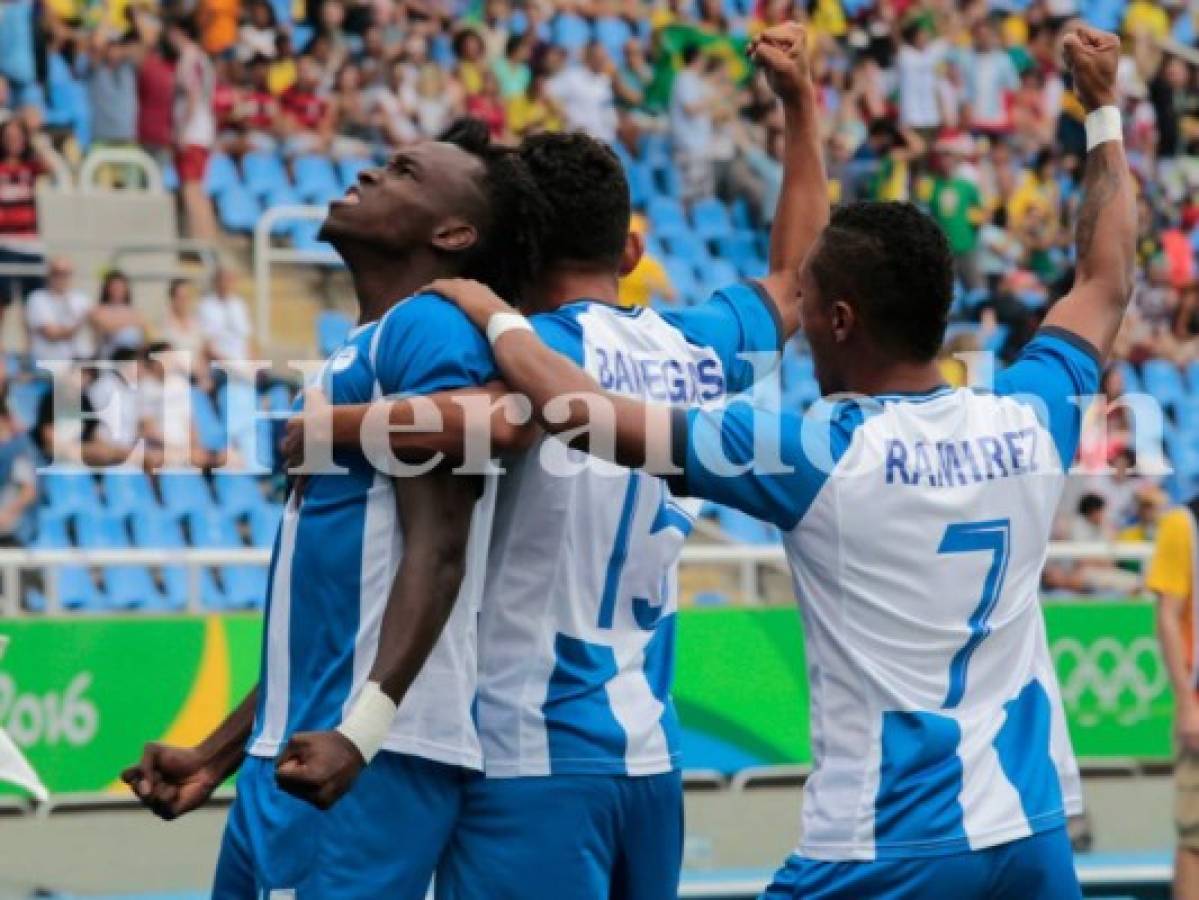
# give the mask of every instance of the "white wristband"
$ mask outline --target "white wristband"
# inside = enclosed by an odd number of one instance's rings
[[[1091,112],[1086,116],[1085,125],[1088,153],[1101,144],[1111,141],[1123,141],[1122,116],[1117,106],[1107,105],[1099,108]]]
[[[490,345],[494,346],[501,335],[513,330],[520,330],[533,331],[532,327],[525,316],[515,313],[495,313],[489,318],[486,330],[486,335]]]
[[[381,748],[395,718],[398,706],[381,689],[379,683],[371,681],[366,683],[346,716],[336,729],[355,745],[368,764]]]

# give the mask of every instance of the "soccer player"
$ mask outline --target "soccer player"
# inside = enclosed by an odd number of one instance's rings
[[[462,813],[437,875],[437,895],[456,900],[606,900],[610,897],[675,900],[684,838],[678,728],[670,697],[679,554],[698,504],[676,501],[660,479],[594,461],[552,439],[543,439],[526,453],[505,459],[480,618],[478,720],[487,777],[473,779],[465,791]],[[618,160],[609,149],[586,135],[541,135],[525,140],[520,156],[553,210],[543,248],[543,270],[522,296],[541,338],[615,390],[639,398],[701,406],[752,386],[755,375],[775,365],[781,344],[799,325],[794,286],[800,260],[828,217],[828,194],[820,156],[817,106],[807,72],[802,29],[791,25],[769,30],[752,52],[783,102],[787,132],[785,184],[772,235],[770,272],[762,281],[731,285],[697,307],[671,313],[618,308],[618,278],[635,266],[642,249],[639,236],[630,234],[629,188]],[[444,432],[431,438],[412,430],[412,405],[399,401],[392,408],[392,422],[407,427],[393,436],[396,451],[454,448]],[[335,436],[358,443],[365,410],[342,406],[330,414]],[[456,394],[438,396],[449,431]],[[766,362],[755,374],[753,352]]]
[[[259,689],[196,749],[148,746],[141,762],[123,775],[143,801],[165,819],[198,806],[239,765],[238,796],[230,814],[215,878],[214,897],[239,898],[270,895],[423,899],[458,809],[465,774],[483,762],[471,711],[475,690],[475,625],[495,487],[438,471],[394,481],[371,464],[360,449],[334,453],[334,466],[310,470],[302,497],[293,490],[273,549]],[[535,261],[543,203],[515,154],[489,147],[483,124],[464,121],[442,141],[421,143],[397,153],[386,168],[365,171],[343,200],[333,204],[321,231],[349,266],[361,308],[361,323],[323,366],[319,383],[332,403],[355,403],[394,393],[443,390],[486,383],[496,377],[487,346],[458,310],[439,298],[413,293],[435,273],[476,271],[507,291],[527,281]],[[320,810],[344,792],[335,809]]]
[[[931,220],[909,205],[869,203],[839,209],[803,264],[800,279],[801,316],[826,402],[806,417],[734,402],[719,410],[653,406],[601,388],[593,377],[550,348],[514,310],[485,288],[461,282],[437,285],[486,330],[505,380],[528,398],[546,429],[587,439],[625,465],[673,458],[672,482],[683,493],[734,506],[780,527],[803,616],[812,699],[813,771],[805,787],[803,842],[766,890],[765,898],[958,897],[1062,898],[1080,895],[1064,820],[1080,807],[1079,783],[1037,602],[1053,512],[1078,440],[1082,408],[1094,391],[1127,303],[1135,264],[1134,188],[1123,151],[1116,93],[1117,37],[1079,25],[1063,41],[1075,88],[1087,111],[1088,150],[1076,233],[1077,267],[1074,287],[1049,313],[1041,331],[988,391],[947,387],[935,363],[952,297],[952,258],[944,235]]]

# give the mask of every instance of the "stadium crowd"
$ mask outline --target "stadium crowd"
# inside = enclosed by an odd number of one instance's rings
[[[1133,306],[1079,456],[1082,471],[1064,500],[1060,538],[1149,540],[1167,499],[1188,497],[1199,484],[1199,285],[1194,268],[1199,224],[1199,51],[1195,50],[1198,12],[1180,0],[923,0],[698,0],[582,0],[571,2],[492,0],[208,0],[161,4],[147,0],[0,0],[0,301],[21,295],[31,354],[41,359],[115,359],[150,385],[169,377],[147,360],[146,350],[189,349],[207,361],[196,381],[197,394],[218,400],[227,383],[209,364],[253,355],[249,320],[227,272],[193,311],[193,284],[172,284],[163,327],[151,327],[129,303],[128,282],[109,272],[96,301],[71,288],[71,260],[49,259],[46,277],[4,274],[3,264],[42,263],[34,189],[49,169],[48,147],[73,160],[94,146],[139,146],[154,155],[178,187],[189,233],[203,239],[242,229],[273,203],[331,199],[342,185],[307,191],[301,182],[313,159],[337,165],[346,179],[396,146],[436,135],[462,113],[485,120],[496,140],[513,141],[539,130],[581,129],[612,144],[625,162],[649,253],[621,288],[627,304],[692,303],[719,282],[763,267],[765,229],[781,182],[781,118],[770,93],[745,62],[746,39],[773,23],[796,17],[808,21],[815,45],[832,199],[912,200],[925,206],[946,231],[956,259],[958,292],[944,366],[951,381],[964,377],[952,354],[983,348],[1010,360],[1072,278],[1068,222],[1078,197],[1084,114],[1064,75],[1058,45],[1061,30],[1075,15],[1121,33],[1125,47],[1120,72],[1128,148],[1141,189],[1140,271]],[[1047,587],[1103,593],[1136,590],[1139,576],[1112,562],[1051,565]],[[1122,396],[1144,390],[1167,410],[1162,429],[1174,475],[1155,475]],[[87,430],[88,462],[111,462],[140,437],[159,442],[152,415]],[[817,394],[803,346],[793,346],[783,367],[784,401],[808,405]],[[44,452],[50,438],[46,408],[32,422],[0,415],[0,469],[27,427]],[[20,489],[0,511],[4,540],[28,540],[35,497]],[[84,395],[94,406],[126,382],[116,373],[92,383]],[[193,461],[217,463],[221,448],[195,434]],[[733,522],[728,530],[750,540],[773,540],[769,532]],[[232,197],[254,200],[239,224]]]

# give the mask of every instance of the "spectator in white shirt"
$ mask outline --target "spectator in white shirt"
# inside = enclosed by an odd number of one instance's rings
[[[974,28],[974,49],[965,54],[965,69],[968,99],[970,106],[972,127],[989,132],[1004,132],[1011,128],[1010,98],[1020,86],[1019,76],[1008,52],[1003,48],[994,24],[989,21],[982,21]]]
[[[922,138],[930,138],[930,133],[941,127],[942,119],[938,95],[938,69],[945,54],[945,42],[933,40],[927,28],[920,24],[912,24],[903,30],[904,42],[898,53],[899,105],[900,121],[903,126],[923,131]]]
[[[610,144],[616,140],[617,116],[612,80],[615,68],[603,45],[593,41],[585,50],[582,63],[571,63],[552,77],[547,85],[547,91],[564,112],[568,129],[582,131]]]
[[[246,302],[236,292],[236,275],[232,270],[222,268],[217,271],[214,278],[212,291],[202,299],[198,309],[198,317],[208,356],[215,362],[228,362],[249,360],[253,353],[251,322]]]
[[[689,45],[682,52],[683,67],[677,74],[673,82],[669,112],[670,130],[676,155],[676,162],[682,174],[686,198],[690,200],[712,196],[714,189],[714,163],[711,153],[713,134],[713,114],[718,101],[715,89],[705,75],[706,62],[698,46]]]
[[[34,360],[62,360],[86,358],[92,354],[93,348],[88,318],[93,304],[87,295],[73,287],[73,266],[69,260],[59,257],[50,261],[47,286],[30,293],[26,310],[26,316],[30,337],[30,351]]]

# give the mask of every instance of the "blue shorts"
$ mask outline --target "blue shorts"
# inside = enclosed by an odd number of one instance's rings
[[[651,776],[571,775],[512,778],[475,778],[466,788],[462,814],[436,878],[436,900],[677,900],[683,841],[683,805],[681,773],[674,772]]]
[[[795,855],[789,859],[759,900],[832,900],[839,897],[848,900],[895,898],[941,900],[950,896],[957,900],[1071,900],[1082,896],[1074,865],[1073,852],[1064,826],[1015,841],[978,851],[942,856],[860,862],[815,860]]]
[[[214,880],[213,897],[222,900],[250,900],[279,889],[301,900],[339,900],[349,898],[404,900],[424,900],[434,871],[458,816],[464,784],[475,773],[415,757],[383,752],[361,773],[351,790],[325,813],[281,791],[275,783],[274,760],[250,756],[243,765],[237,780],[237,797],[228,818]]]

